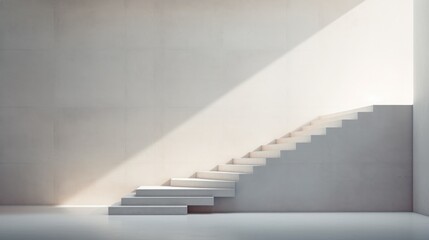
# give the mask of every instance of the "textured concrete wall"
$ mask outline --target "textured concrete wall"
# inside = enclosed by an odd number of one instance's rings
[[[429,29],[427,25],[429,21],[429,1],[421,0],[415,0],[414,15],[414,36],[415,56],[414,100],[414,187],[414,210],[419,213],[429,215],[429,150],[428,146],[429,140],[429,69]]]
[[[207,170],[234,157],[240,157],[258,146],[284,134],[318,115],[374,104],[412,104],[412,2],[406,0],[121,0],[0,0],[0,204],[111,204],[140,185],[160,185],[172,177],[187,177],[200,170]]]
[[[236,187],[236,198],[216,198],[213,210],[217,212],[264,211],[412,211],[412,106],[375,106],[373,113],[360,113],[358,121],[344,121],[343,128],[329,129],[326,136],[314,136],[311,143],[299,144],[296,151],[282,153],[281,159],[271,159],[265,167],[257,168],[254,174],[241,177]]]

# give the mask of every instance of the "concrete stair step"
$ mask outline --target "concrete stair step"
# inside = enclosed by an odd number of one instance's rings
[[[200,188],[192,187],[158,186],[141,186],[136,189],[136,196],[203,196],[226,197],[235,197],[235,190],[232,188]]]
[[[342,120],[338,120],[334,121],[318,122],[315,122],[302,128],[302,129],[307,130],[318,128],[329,128],[327,127],[335,128],[342,127]]]
[[[179,196],[174,196],[152,197],[130,196],[121,198],[121,205],[173,205],[208,206],[212,206],[214,203],[214,197],[210,196],[205,197],[201,196],[200,197],[190,196],[183,197]]]
[[[345,117],[353,116],[358,113],[363,112],[373,112],[373,106],[366,106],[368,107],[364,107],[350,110],[336,113],[324,115],[319,117],[319,119],[334,119],[338,117],[338,118]]]
[[[296,144],[294,143],[283,143],[281,144],[272,144],[264,145],[262,146],[262,150],[295,150],[296,148]]]
[[[246,165],[228,164],[221,164],[223,165],[218,165],[218,169],[219,171],[230,172],[247,173],[253,173],[253,171],[254,165]]]
[[[277,144],[288,143],[302,143],[311,142],[311,136],[307,136],[303,135],[305,136],[286,137],[277,139],[276,142]]]
[[[234,181],[238,181],[241,174],[245,174],[243,173],[235,172],[231,172],[213,171],[199,171],[201,172],[197,172],[197,178],[209,179],[222,180]]]
[[[266,159],[264,158],[234,158],[233,160],[233,164],[244,165],[266,165]]]
[[[192,178],[172,178],[171,180],[171,184],[172,186],[185,187],[195,187],[214,188],[235,188],[235,181],[217,180],[210,179]]]
[[[291,133],[292,138],[293,137],[298,136],[304,136],[321,135],[325,135],[326,133],[326,128],[316,128],[318,129],[314,129],[308,130],[298,131]]]
[[[368,106],[370,107],[366,107],[352,110],[343,112],[337,113],[321,116],[317,119],[313,120],[312,123],[315,122],[321,123],[326,122],[340,120],[354,120],[358,119],[358,113],[369,112],[373,112],[373,106]]]
[[[113,205],[108,208],[108,214],[111,215],[186,215],[187,213],[187,206],[185,205],[169,205],[165,206],[161,205],[157,205],[149,206],[151,205],[143,206],[127,206],[117,205]]]
[[[311,120],[311,124],[325,124],[331,122],[343,120],[356,120],[358,117],[358,112],[352,112],[354,113],[350,113],[342,115],[335,116],[329,117],[320,117],[312,121]]]
[[[250,153],[250,157],[255,158],[280,158],[281,153],[280,152],[280,151],[271,150],[269,151],[255,151]]]

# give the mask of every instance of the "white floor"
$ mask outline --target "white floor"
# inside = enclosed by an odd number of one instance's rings
[[[429,239],[429,218],[418,214],[410,213],[242,213],[220,214],[197,214],[181,216],[107,216],[105,208],[63,208],[41,207],[0,207],[0,239],[5,240],[19,239],[44,240],[53,239],[57,240],[70,239],[148,239],[152,240],[161,239],[214,239],[218,240],[239,239],[247,240],[292,239],[308,240],[306,239],[346,240],[350,239],[363,240],[379,239],[400,240]]]

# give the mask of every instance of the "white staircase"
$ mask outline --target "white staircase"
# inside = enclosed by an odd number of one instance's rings
[[[373,112],[373,106],[363,108],[355,109],[350,111],[332,114],[316,118],[308,124],[293,132],[266,145],[261,146],[257,151],[249,152],[248,157],[232,159],[231,163],[218,165],[217,170],[213,171],[205,171],[197,172],[194,178],[172,178],[170,181],[170,186],[142,186],[137,189],[133,195],[123,197],[120,203],[109,207],[109,215],[166,215],[187,214],[188,210],[188,206],[213,206],[215,197],[235,197],[235,184],[243,174],[252,174],[255,168],[260,168],[267,164],[267,159],[273,159],[280,158],[283,152],[296,150],[298,143],[311,143],[311,135],[326,135],[329,128],[341,128],[343,120],[357,120],[360,112]]]

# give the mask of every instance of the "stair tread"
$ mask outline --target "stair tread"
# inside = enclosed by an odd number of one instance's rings
[[[206,187],[202,186],[198,187],[174,186],[141,186],[135,190],[135,196],[155,196],[153,197],[162,196],[205,196],[226,197],[233,197],[235,194],[234,188],[226,187]],[[232,174],[227,176],[233,176]]]
[[[126,196],[122,198],[140,198],[144,199],[149,198],[149,199],[164,198],[172,199],[179,198],[187,199],[188,198],[213,198],[213,196],[143,196],[129,195],[131,196]]]
[[[256,150],[258,151],[253,151],[256,152],[278,152],[283,150]]]
[[[279,151],[285,150],[289,150],[296,149],[296,143],[272,143],[270,144],[262,145],[262,150],[264,151],[281,150]]]
[[[179,180],[194,181],[199,181],[214,182],[233,182],[235,181],[223,180],[208,179],[196,178],[171,178],[174,180]]]
[[[223,165],[218,165],[218,170],[220,171],[233,172],[237,172],[252,173],[254,169],[257,165],[243,164],[221,164]]]
[[[187,207],[187,205],[126,205],[116,204],[108,207],[122,207],[139,208],[176,208]]]
[[[170,205],[168,206],[174,205],[201,206],[212,206],[214,203],[214,197],[209,195],[205,196],[165,196],[142,196],[128,195],[128,196],[121,198],[121,206],[149,206],[158,205],[163,206]]]
[[[246,174],[248,173],[238,172],[234,172],[218,171],[197,171],[200,173],[214,173],[229,174]],[[251,165],[247,165],[245,166],[249,166]],[[233,165],[232,163],[231,165]]]
[[[284,151],[291,151],[292,149],[289,150],[285,149],[283,150],[260,150],[252,152],[250,154],[251,157],[257,157],[274,158],[279,158],[281,156],[281,152]]]
[[[243,165],[258,166],[262,166],[266,165],[266,158],[234,158],[232,164],[237,165]]]
[[[261,165],[247,164],[221,164],[219,165],[226,166],[224,165],[229,166],[239,166],[248,167],[251,166],[249,167],[256,166],[254,167],[259,166]]]
[[[271,144],[266,144],[262,146],[276,145],[292,146],[296,145],[294,144],[296,143],[269,143]]]
[[[279,138],[276,140],[288,140],[293,141],[306,140],[310,137],[298,136],[287,136]],[[286,144],[284,143],[277,143],[280,144]]]
[[[219,190],[230,189],[228,188],[211,188],[193,187],[188,187],[170,186],[141,186],[136,189],[138,190],[197,190],[201,191],[206,190]]]
[[[351,114],[363,112],[373,112],[373,106],[371,105],[372,106],[368,106],[354,109],[340,112],[329,114],[323,115],[318,118],[323,119],[334,117]]]

